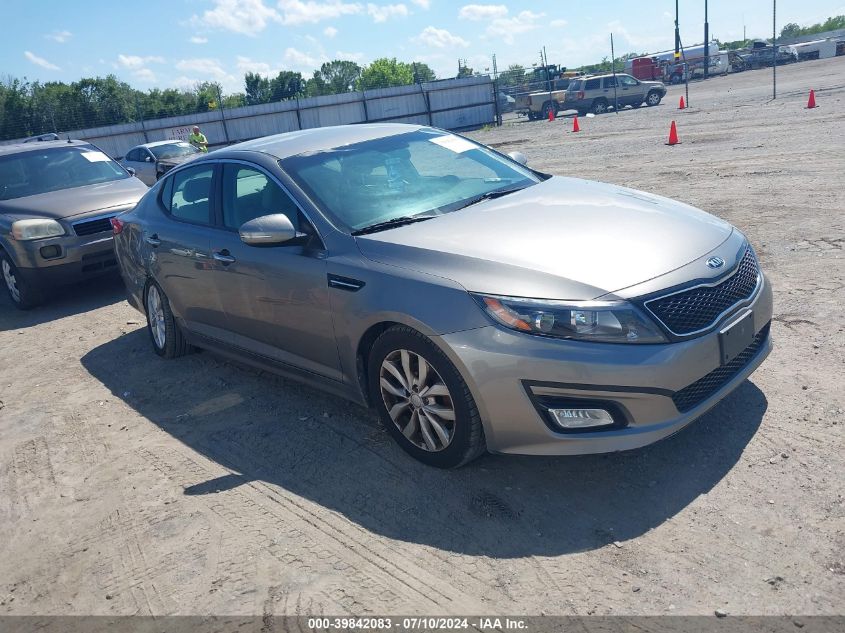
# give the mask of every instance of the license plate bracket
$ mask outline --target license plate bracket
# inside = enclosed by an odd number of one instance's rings
[[[719,331],[719,341],[721,357],[721,363],[724,365],[731,361],[751,344],[754,338],[754,320],[752,311],[748,311]]]

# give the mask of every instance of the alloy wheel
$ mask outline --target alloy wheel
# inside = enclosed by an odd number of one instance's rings
[[[147,295],[147,311],[152,335],[156,346],[160,349],[164,349],[166,342],[166,327],[165,316],[160,293],[155,285],[150,285]]]
[[[20,294],[20,290],[18,287],[16,277],[10,263],[6,259],[2,259],[2,271],[4,280],[12,298],[16,302],[20,302],[21,298]]]
[[[382,363],[379,375],[380,392],[388,413],[395,425],[410,442],[421,449],[432,452],[442,451],[451,444],[455,430],[455,409],[449,389],[437,371],[422,355],[403,349],[391,352]]]
[[[660,101],[659,95],[655,93],[651,93],[648,97],[648,105],[653,106],[657,105]]]

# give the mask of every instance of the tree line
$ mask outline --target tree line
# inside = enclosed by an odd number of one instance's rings
[[[201,82],[190,89],[152,89],[145,91],[135,89],[115,76],[84,78],[71,83],[30,81],[9,76],[0,82],[0,141],[55,132],[67,131],[174,116],[187,115],[219,109],[376,88],[407,85],[436,80],[436,74],[424,63],[407,63],[391,58],[381,58],[364,67],[350,60],[335,60],[325,63],[307,79],[299,72],[281,71],[272,77],[249,72],[244,75],[244,92],[224,94],[220,84],[212,81]]]

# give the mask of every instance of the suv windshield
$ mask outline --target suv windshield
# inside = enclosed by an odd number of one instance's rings
[[[42,148],[0,157],[0,200],[5,200],[41,194],[59,190],[78,187],[129,178],[129,174],[103,153],[91,145],[62,147]]]
[[[376,139],[336,148],[304,153],[281,160],[280,164],[329,218],[350,232],[399,218],[407,219],[422,215],[431,216],[455,211],[485,195],[495,192],[508,192],[535,184],[541,180],[531,171],[465,138],[433,130],[423,130]]]
[[[148,148],[154,155],[158,159],[167,159],[201,153],[198,149],[186,142],[179,141],[169,144],[154,146]]]

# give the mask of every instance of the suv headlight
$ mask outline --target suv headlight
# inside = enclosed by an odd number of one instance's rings
[[[65,230],[57,221],[50,219],[25,219],[13,222],[11,228],[11,233],[14,239],[22,241],[34,240],[60,236],[65,234]]]
[[[608,302],[575,302],[533,299],[476,294],[471,294],[482,308],[495,322],[514,330],[537,335],[578,340],[613,343],[665,343],[666,339],[657,327],[632,304],[620,301]]]

